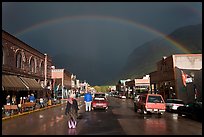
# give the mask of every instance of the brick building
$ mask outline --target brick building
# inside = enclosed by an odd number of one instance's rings
[[[50,95],[51,76],[51,71],[52,61],[50,57],[46,54],[44,54],[33,48],[27,44],[18,39],[7,32],[3,30],[2,31],[2,81],[3,99],[3,103],[5,103],[5,99],[7,95],[10,95],[16,99],[15,103],[19,103],[20,96],[21,97],[25,97],[29,94],[34,93],[36,98],[38,98],[41,96],[45,97]]]
[[[72,85],[72,80],[71,82],[72,74],[70,72],[64,69],[57,69],[53,68],[51,71],[53,82],[54,92],[54,96],[61,99],[61,98],[63,99],[68,97],[68,91],[71,89]]]
[[[127,88],[128,94],[129,97],[132,98],[137,94],[146,93],[148,93],[150,88],[150,79],[149,75],[147,75],[142,78],[137,78],[130,81],[128,81],[125,83]]]
[[[202,100],[202,54],[177,54],[166,57],[165,57],[157,63],[157,70],[153,72],[150,73],[150,80],[151,90],[152,92],[162,94],[165,99],[170,98],[177,98],[182,99],[185,103],[192,102],[195,100],[195,94],[197,94],[197,99]],[[181,77],[185,75],[185,80]]]

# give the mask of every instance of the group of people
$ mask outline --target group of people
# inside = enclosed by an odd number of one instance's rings
[[[77,123],[78,111],[79,110],[78,103],[76,99],[76,95],[73,93],[71,93],[68,98],[67,101],[66,109],[65,110],[65,114],[67,117],[68,127],[71,128],[76,128]],[[91,108],[92,96],[90,92],[87,92],[84,96],[85,110],[86,112],[91,111]]]
[[[18,103],[22,104],[26,102],[35,102],[36,100],[36,99],[33,93],[30,95],[27,96],[29,97],[20,97],[20,102]],[[15,105],[17,103],[16,100],[16,96],[12,96],[12,100],[10,96],[11,95],[7,95],[6,100],[6,105],[11,105],[11,104]]]
[[[25,103],[26,102],[35,102],[36,100],[34,94],[32,93],[33,94],[26,96],[28,97],[20,97],[20,101],[18,102],[16,102],[16,96],[14,95],[12,95],[12,99],[10,95],[7,95],[6,100],[6,105],[18,105],[18,110],[20,113],[21,109],[21,105]],[[10,113],[13,113],[13,110],[9,110],[5,111],[6,116],[7,115],[10,115]]]

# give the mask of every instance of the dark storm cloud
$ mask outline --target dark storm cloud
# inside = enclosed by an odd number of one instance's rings
[[[175,2],[177,3],[167,2],[136,2],[132,3],[116,2],[94,2],[65,2],[67,3],[59,2],[50,3],[46,2],[2,2],[2,29],[14,35],[29,28],[33,28],[17,36],[20,39],[26,43],[44,53],[49,53],[58,68],[65,68],[75,74],[81,80],[85,80],[92,85],[98,84],[99,85],[114,79],[120,71],[125,63],[128,55],[137,47],[148,41],[158,37],[155,33],[149,32],[143,28],[140,28],[138,24],[142,24],[157,31],[168,34],[172,32],[176,29],[183,26],[202,23],[202,3],[186,2]],[[93,16],[93,18],[79,18],[84,16]],[[72,18],[77,16],[81,16],[77,19]],[[51,23],[53,19],[56,23]],[[65,19],[60,21],[60,18],[64,18]],[[32,27],[37,24],[37,27]]]

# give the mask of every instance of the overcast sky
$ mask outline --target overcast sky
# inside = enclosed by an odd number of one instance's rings
[[[43,53],[46,53],[50,55],[56,68],[64,68],[77,76],[78,80],[85,80],[93,86],[96,85],[102,85],[116,76],[120,72],[124,65],[129,54],[137,47],[151,40],[163,36],[160,34],[168,34],[180,27],[191,25],[202,24],[202,2],[126,2],[74,2],[2,2],[2,29],[13,35],[32,47]]]

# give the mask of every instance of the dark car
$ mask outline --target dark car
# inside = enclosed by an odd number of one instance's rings
[[[177,109],[177,112],[179,116],[185,115],[186,116],[193,119],[200,121],[202,121],[202,102],[192,102],[194,103],[189,103],[183,106],[179,106]]]
[[[166,105],[166,111],[170,112],[177,111],[177,108],[180,106],[184,106],[184,102],[180,99],[168,99],[165,101]]]

